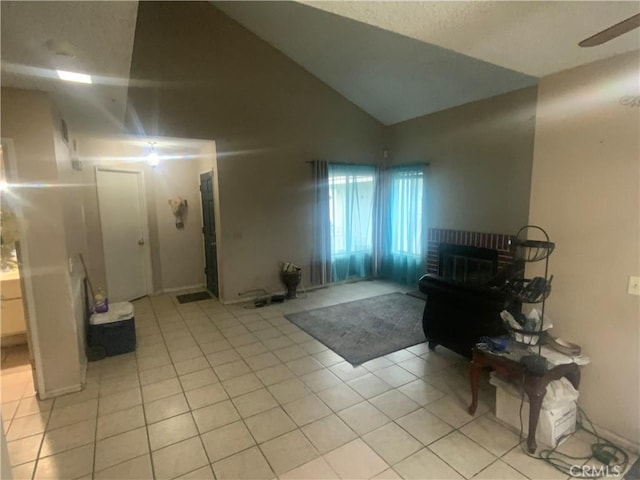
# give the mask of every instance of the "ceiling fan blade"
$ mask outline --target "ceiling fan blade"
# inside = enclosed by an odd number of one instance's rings
[[[634,29],[640,27],[640,14],[636,14],[586,39],[579,43],[579,47],[590,47],[600,45]]]

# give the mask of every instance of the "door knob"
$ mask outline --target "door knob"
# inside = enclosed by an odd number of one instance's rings
[[[142,246],[142,245],[146,244],[145,243],[144,239],[140,239],[138,242],[138,245]]]

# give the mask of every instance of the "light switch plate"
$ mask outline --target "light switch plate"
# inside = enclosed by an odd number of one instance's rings
[[[633,295],[639,295],[640,297],[640,277],[636,276],[630,276],[629,278],[628,289],[628,294]]]

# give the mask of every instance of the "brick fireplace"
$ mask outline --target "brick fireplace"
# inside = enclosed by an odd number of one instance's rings
[[[434,274],[439,274],[440,266],[440,244],[455,245],[493,249],[497,251],[497,270],[499,271],[512,264],[514,257],[514,252],[508,242],[516,237],[514,235],[506,234],[476,232],[446,229],[429,228],[428,235],[427,272]]]

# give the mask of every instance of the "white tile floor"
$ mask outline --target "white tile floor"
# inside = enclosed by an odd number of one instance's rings
[[[469,398],[466,360],[442,348],[431,353],[423,343],[354,368],[287,320],[284,314],[402,290],[396,285],[383,282],[361,282],[309,292],[308,297],[259,309],[246,309],[242,305],[224,306],[214,300],[178,305],[174,296],[164,295],[135,301],[138,351],[89,364],[85,391],[41,402],[35,399],[29,370],[6,370],[2,377],[2,411],[14,478],[105,479],[189,478],[194,479],[311,479],[342,478],[354,479],[535,478],[566,478],[543,462],[529,458],[519,450],[517,436],[496,422],[491,410],[493,391],[484,385],[475,418],[465,413]],[[585,447],[577,438],[572,444],[573,450]]]

